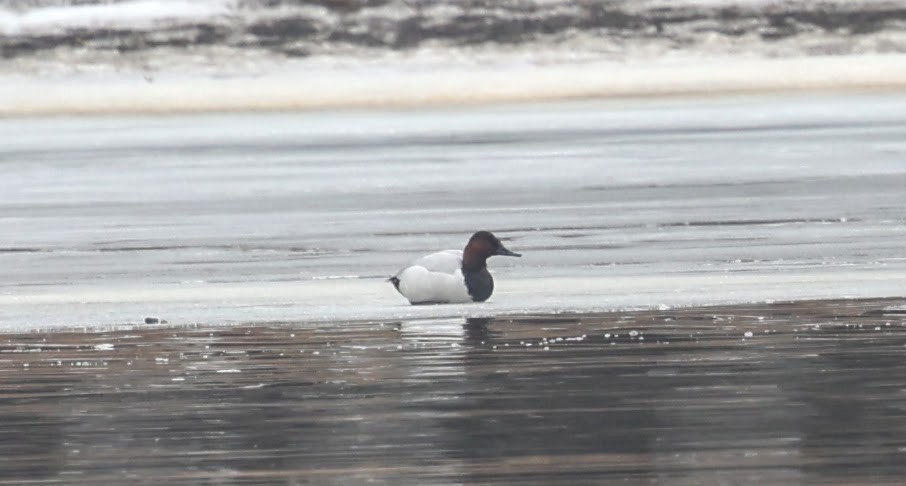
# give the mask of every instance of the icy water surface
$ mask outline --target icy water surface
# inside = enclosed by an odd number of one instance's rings
[[[711,98],[684,98],[402,110],[340,111],[213,115],[0,119],[0,329],[108,326],[141,322],[145,316],[159,316],[175,324],[201,324],[493,316],[501,313],[582,311],[811,298],[901,296],[906,286],[903,240],[906,233],[906,96],[894,93]],[[412,308],[385,282],[387,277],[424,253],[461,246],[478,229],[492,230],[523,258],[490,260],[497,283],[492,301],[482,305]]]
[[[612,482],[682,484],[898,484],[906,472],[906,367],[902,366],[906,336],[906,315],[881,310],[899,301],[889,299],[741,305],[681,310],[535,316],[311,324],[287,322],[250,326],[174,328],[150,327],[90,333],[78,332],[7,334],[0,336],[0,414],[0,480],[5,484],[191,483],[196,484],[603,484]]]

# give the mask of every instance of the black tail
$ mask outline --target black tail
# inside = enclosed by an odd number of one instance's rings
[[[398,292],[399,290],[399,288],[400,280],[395,276],[388,278],[388,281],[392,283],[396,289]]]

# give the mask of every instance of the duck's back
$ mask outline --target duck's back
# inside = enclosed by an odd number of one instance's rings
[[[462,250],[445,250],[422,257],[396,274],[392,279],[399,292],[413,304],[446,303],[469,302],[473,300],[467,290],[461,268],[462,264]]]
[[[411,266],[421,266],[429,271],[453,274],[462,267],[462,250],[445,250],[427,255],[413,262]]]

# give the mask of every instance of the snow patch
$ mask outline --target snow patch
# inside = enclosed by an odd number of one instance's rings
[[[165,23],[197,21],[209,21],[213,17],[228,15],[235,6],[235,1],[136,0],[136,1],[96,5],[82,5],[36,8],[19,13],[0,8],[0,33],[7,35],[54,33],[75,29],[120,29],[124,28],[137,29],[148,29]]]

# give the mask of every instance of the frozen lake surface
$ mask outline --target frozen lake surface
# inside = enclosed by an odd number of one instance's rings
[[[388,111],[338,111],[260,114],[11,119],[0,121],[0,267],[0,330],[54,327],[100,327],[141,322],[145,316],[158,316],[174,324],[482,316],[509,313],[585,311],[811,298],[904,295],[906,264],[902,249],[906,200],[906,95],[886,93],[703,99],[683,98]],[[482,305],[411,307],[383,280],[414,258],[434,250],[461,247],[473,230],[494,230],[522,259],[491,259],[498,287],[490,302]]]
[[[62,484],[111,482],[195,483],[574,484],[579,481],[651,483],[898,484],[904,475],[903,342],[906,271],[903,249],[906,166],[906,94],[839,94],[657,99],[410,110],[300,112],[263,114],[6,119],[0,122],[0,397],[0,482]],[[409,261],[431,250],[460,247],[475,229],[492,229],[523,259],[491,259],[498,289],[486,304],[409,307],[384,279]],[[142,325],[145,316],[164,318],[170,325]]]

